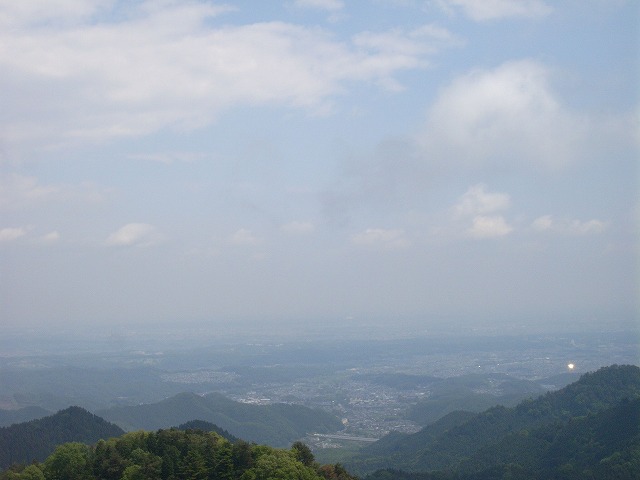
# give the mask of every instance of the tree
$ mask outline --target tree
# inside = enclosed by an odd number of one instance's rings
[[[136,478],[140,478],[146,480],[160,480],[161,474],[162,459],[155,455],[139,448],[133,451],[130,456],[130,460],[133,464],[135,466],[139,467],[139,472],[141,476]],[[128,468],[125,471],[126,474]]]
[[[295,456],[291,452],[282,450],[273,450],[260,456],[256,461],[254,466],[246,471],[240,478],[243,480],[271,480],[275,479],[282,480],[320,480],[321,478],[310,468],[305,466],[300,462],[296,460]]]
[[[45,480],[44,474],[40,468],[36,465],[29,465],[21,472],[20,476],[20,480]]]
[[[235,471],[240,474],[251,467],[254,462],[251,444],[241,440],[233,444],[232,449],[232,458]]]
[[[89,462],[89,447],[81,443],[75,442],[70,442],[57,447],[53,454],[46,459],[45,464],[45,475],[48,480],[87,480],[92,478]]]
[[[183,463],[181,471],[181,478],[188,480],[206,480],[208,477],[207,467],[203,457],[196,449],[190,449]]]
[[[95,476],[103,480],[120,480],[127,465],[127,463],[115,446],[115,441],[111,440],[108,442],[101,440],[96,445],[94,455],[93,468],[93,472]]]
[[[309,447],[305,443],[297,441],[292,444],[292,451],[299,462],[308,467],[313,466],[315,459],[313,454]]]

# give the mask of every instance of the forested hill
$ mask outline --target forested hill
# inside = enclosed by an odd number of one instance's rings
[[[94,443],[101,439],[123,435],[124,431],[115,425],[79,407],[70,407],[53,415],[35,420],[0,428],[0,468],[5,468],[14,463],[23,463],[35,460],[43,460],[54,451],[56,446],[66,442],[73,442]]]
[[[67,479],[90,480],[142,480],[146,479],[167,480],[325,480],[357,480],[338,465],[318,465],[308,447],[300,442],[294,443],[290,449],[278,449],[239,441],[233,444],[214,432],[170,429],[153,432],[140,431],[128,433],[118,438],[100,441],[94,446],[88,446],[81,443],[67,443],[60,446],[43,463],[26,466],[17,466],[11,471],[0,473],[0,480],[60,480]]]
[[[199,420],[192,420],[176,427],[179,430],[200,430],[206,432],[214,432],[231,442],[234,443],[240,440],[240,439],[234,436],[227,431],[210,422]]]
[[[336,431],[342,427],[340,419],[334,415],[319,409],[312,409],[299,405],[283,404],[255,405],[236,402],[220,394],[214,393],[203,396],[191,393],[184,393],[169,398],[157,403],[125,407],[116,407],[95,413],[129,431],[141,429],[150,431],[162,428],[168,428],[195,419],[211,422],[228,431],[233,435],[248,441],[280,447],[286,446],[310,432],[326,433]]]
[[[624,400],[617,406],[598,413],[576,418],[568,422],[551,424],[531,430],[527,430],[505,436],[500,442],[483,447],[470,458],[462,462],[455,471],[422,472],[410,472],[395,470],[379,470],[364,480],[465,480],[522,479],[605,480],[609,479],[624,480],[634,480],[640,478],[640,397],[634,400]]]
[[[556,425],[558,431],[581,417],[597,414],[616,407],[625,400],[633,400],[640,397],[640,368],[633,366],[617,366],[613,365],[584,375],[576,382],[562,389],[519,404],[515,408],[495,407],[468,418],[464,416],[446,417],[412,435],[392,434],[365,448],[350,461],[345,461],[345,465],[357,473],[370,472],[379,468],[392,468],[416,471],[448,470],[457,469],[464,463],[480,455],[480,450],[489,451],[497,445],[504,447],[515,444],[515,440],[526,438],[532,431],[541,432],[549,426]],[[541,455],[546,444],[536,443],[537,452]],[[545,441],[553,442],[554,434]]]

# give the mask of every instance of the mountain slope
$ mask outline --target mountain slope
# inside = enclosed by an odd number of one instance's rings
[[[412,435],[395,434],[391,441],[384,439],[384,450],[375,444],[364,448],[352,461],[344,461],[354,471],[364,472],[371,470],[372,465],[416,471],[424,471],[456,468],[460,463],[474,456],[481,448],[497,444],[508,435],[557,423],[563,424],[573,418],[597,413],[615,406],[625,398],[632,399],[640,396],[640,368],[633,366],[618,366],[614,365],[582,376],[578,381],[558,391],[546,394],[534,400],[525,401],[513,408],[494,407],[440,433],[433,431],[437,424],[427,427]]]
[[[313,409],[298,405],[281,404],[265,405],[253,405],[236,402],[220,394],[214,393],[202,396],[191,393],[183,393],[154,404],[150,404],[125,407],[116,407],[98,412],[102,417],[119,425],[126,430],[154,430],[180,424],[195,419],[211,422],[234,435],[249,441],[277,446],[286,446],[310,432],[332,432],[342,427],[341,422],[337,417],[321,410]]]
[[[541,478],[574,480],[593,479],[640,479],[640,397],[633,400],[624,400],[618,405],[595,414],[575,418],[562,424],[556,423],[528,431],[510,434],[496,444],[481,448],[471,459],[464,461],[456,471],[410,472],[387,469],[378,471],[368,476],[366,480],[484,480],[508,478],[531,479]]]
[[[36,406],[31,406],[13,410],[8,410],[0,409],[0,428],[18,423],[21,423],[45,417],[52,414],[52,412]]]
[[[586,470],[604,469],[602,462],[617,452],[622,453],[640,448],[640,397],[630,400],[624,400],[615,406],[595,414],[573,418],[563,424],[555,423],[529,431],[523,431],[505,436],[500,442],[482,448],[470,459],[461,464],[461,472],[475,472],[493,468],[497,465],[516,464],[531,472],[535,472],[539,478],[553,477],[555,472],[569,467],[580,474]],[[635,466],[640,469],[640,457]]]
[[[33,460],[42,460],[52,453],[57,445],[67,442],[73,442],[94,443],[101,439],[118,436],[124,433],[122,429],[79,407],[70,407],[53,415],[36,420],[0,428],[0,468],[5,468],[14,463],[27,463]]]
[[[427,426],[450,412],[460,410],[478,413],[496,405],[500,405],[510,407],[514,406],[524,399],[537,396],[544,393],[550,389],[545,387],[539,382],[517,379],[505,374],[472,374],[438,380],[429,385],[429,396],[415,404],[409,409],[407,417],[420,425]]]

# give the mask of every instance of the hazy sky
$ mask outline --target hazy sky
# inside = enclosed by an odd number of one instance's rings
[[[638,316],[638,209],[640,4],[633,0],[398,0],[172,1],[0,0],[0,293],[2,326],[208,322],[214,325],[240,320],[266,326],[276,320],[299,320],[301,324],[389,322],[410,319],[429,325],[451,321],[475,322],[497,319],[531,323],[572,318],[596,325]]]

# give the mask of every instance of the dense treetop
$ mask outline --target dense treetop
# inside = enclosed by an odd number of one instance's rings
[[[215,432],[206,432],[199,430],[186,430],[168,429],[155,432],[136,431],[125,434],[117,438],[101,440],[91,447],[77,442],[61,444],[42,464],[33,464],[26,467],[16,466],[0,475],[0,480],[183,480],[207,480],[211,479],[232,480],[354,480],[340,465],[318,465],[310,451],[304,444],[296,443],[289,449],[280,449],[239,441],[232,443]]]

